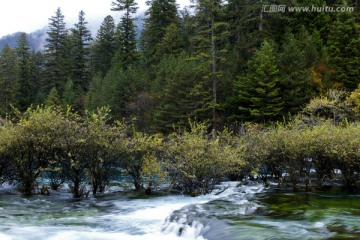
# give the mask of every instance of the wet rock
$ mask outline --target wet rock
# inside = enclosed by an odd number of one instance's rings
[[[50,194],[49,190],[47,186],[43,185],[40,192],[42,196],[43,195],[50,195]]]

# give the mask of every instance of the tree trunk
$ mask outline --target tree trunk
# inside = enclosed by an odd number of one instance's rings
[[[212,115],[213,125],[213,129],[216,129],[216,113],[217,95],[217,79],[216,74],[217,68],[216,57],[215,35],[214,31],[215,26],[214,21],[214,16],[212,16],[211,23],[211,45],[212,65],[212,80],[213,100]]]
[[[263,31],[263,8],[261,8],[260,17],[259,15],[260,19],[259,26],[259,31]],[[262,0],[260,0],[260,3],[262,3]]]
[[[136,190],[140,190],[142,187],[142,185],[140,183],[140,179],[138,177],[134,177],[134,186]]]

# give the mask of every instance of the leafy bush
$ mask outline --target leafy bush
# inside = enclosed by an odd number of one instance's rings
[[[1,137],[2,141],[1,144],[2,154],[10,163],[10,167],[13,174],[9,179],[18,183],[20,191],[26,195],[30,195],[34,189],[38,177],[47,167],[50,161],[54,159],[57,146],[58,135],[64,118],[61,113],[48,107],[46,108],[38,107],[34,109],[30,108],[19,120],[18,124],[9,124],[3,127]]]
[[[226,132],[214,134],[212,136],[207,134],[207,126],[204,124],[191,123],[191,131],[185,131],[182,133],[176,133],[170,137],[166,145],[166,158],[168,171],[172,182],[173,187],[185,193],[193,195],[205,194],[211,192],[216,184],[235,166],[243,165],[242,152],[243,148],[234,144],[231,133]]]
[[[160,154],[162,150],[162,138],[158,136],[154,135],[149,135],[144,133],[133,131],[130,136],[125,139],[122,143],[124,148],[124,155],[121,161],[121,167],[126,170],[126,171],[131,178],[133,182],[135,189],[139,190],[145,187],[147,193],[151,193],[154,188],[163,180],[165,179],[166,175],[164,169],[160,160]]]
[[[347,124],[335,126],[332,122],[326,121],[316,126],[308,127],[294,123],[286,125],[279,125],[256,131],[250,127],[247,132],[246,141],[247,146],[246,159],[252,163],[253,168],[257,169],[258,176],[268,185],[268,178],[272,176],[276,176],[280,185],[282,181],[282,175],[286,175],[292,184],[294,189],[298,189],[298,184],[303,183],[308,190],[312,185],[313,169],[317,181],[317,185],[321,186],[326,179],[333,180],[335,177],[337,170],[341,170],[341,176],[346,186],[352,188],[355,186],[360,176],[360,137],[360,128],[358,124]]]

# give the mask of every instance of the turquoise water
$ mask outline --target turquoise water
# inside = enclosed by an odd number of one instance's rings
[[[225,183],[220,187],[228,189],[221,193],[195,197],[166,194],[157,194],[151,197],[131,191],[114,193],[101,197],[84,199],[80,201],[73,200],[70,194],[53,192],[51,196],[35,196],[28,198],[22,197],[12,190],[0,192],[0,240],[48,239],[52,240],[115,239],[123,239],[127,240],[138,239],[156,240],[187,239],[231,240],[242,239],[360,239],[360,195],[328,191],[311,192],[273,191],[264,190],[261,184],[254,183],[246,186],[236,187],[237,183]]]
[[[215,217],[211,225],[214,226],[205,235],[209,239],[247,239],[360,239],[360,195],[335,192],[313,192],[309,193],[303,192],[284,192],[261,193],[256,195],[252,202],[258,205],[256,211],[250,214],[236,214],[236,210],[230,211]],[[220,204],[220,206],[227,206],[228,209],[236,209],[233,202],[226,204]]]

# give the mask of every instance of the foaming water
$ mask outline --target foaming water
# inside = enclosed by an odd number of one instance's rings
[[[101,197],[85,199],[79,201],[73,200],[69,194],[64,192],[54,193],[50,196],[35,196],[28,198],[23,198],[10,188],[0,191],[0,240],[84,240],[88,239],[95,240],[119,239],[130,240],[177,240],[181,239],[198,240],[287,239],[360,239],[360,196],[343,193],[319,192],[309,193],[278,191],[266,191],[260,183],[251,183],[239,186],[237,182],[226,182],[211,194],[195,197],[166,194],[156,194],[152,196],[143,195],[132,191],[112,193]]]
[[[171,217],[173,213],[189,206],[196,206],[200,212],[202,205],[215,200],[227,198],[235,193],[236,183],[224,183],[222,187],[227,189],[219,194],[215,193],[203,196],[193,197],[178,195],[169,195],[147,196],[132,192],[111,194],[107,196],[76,201],[59,194],[50,197],[38,196],[23,198],[18,195],[8,194],[0,194],[0,240],[9,239],[13,240],[34,239],[40,240],[44,239],[57,240],[70,239],[74,240],[91,239],[97,240],[104,239],[142,239],[153,240],[192,239],[197,240],[206,239],[202,236],[209,228],[201,222],[191,218],[191,213],[178,221]]]

